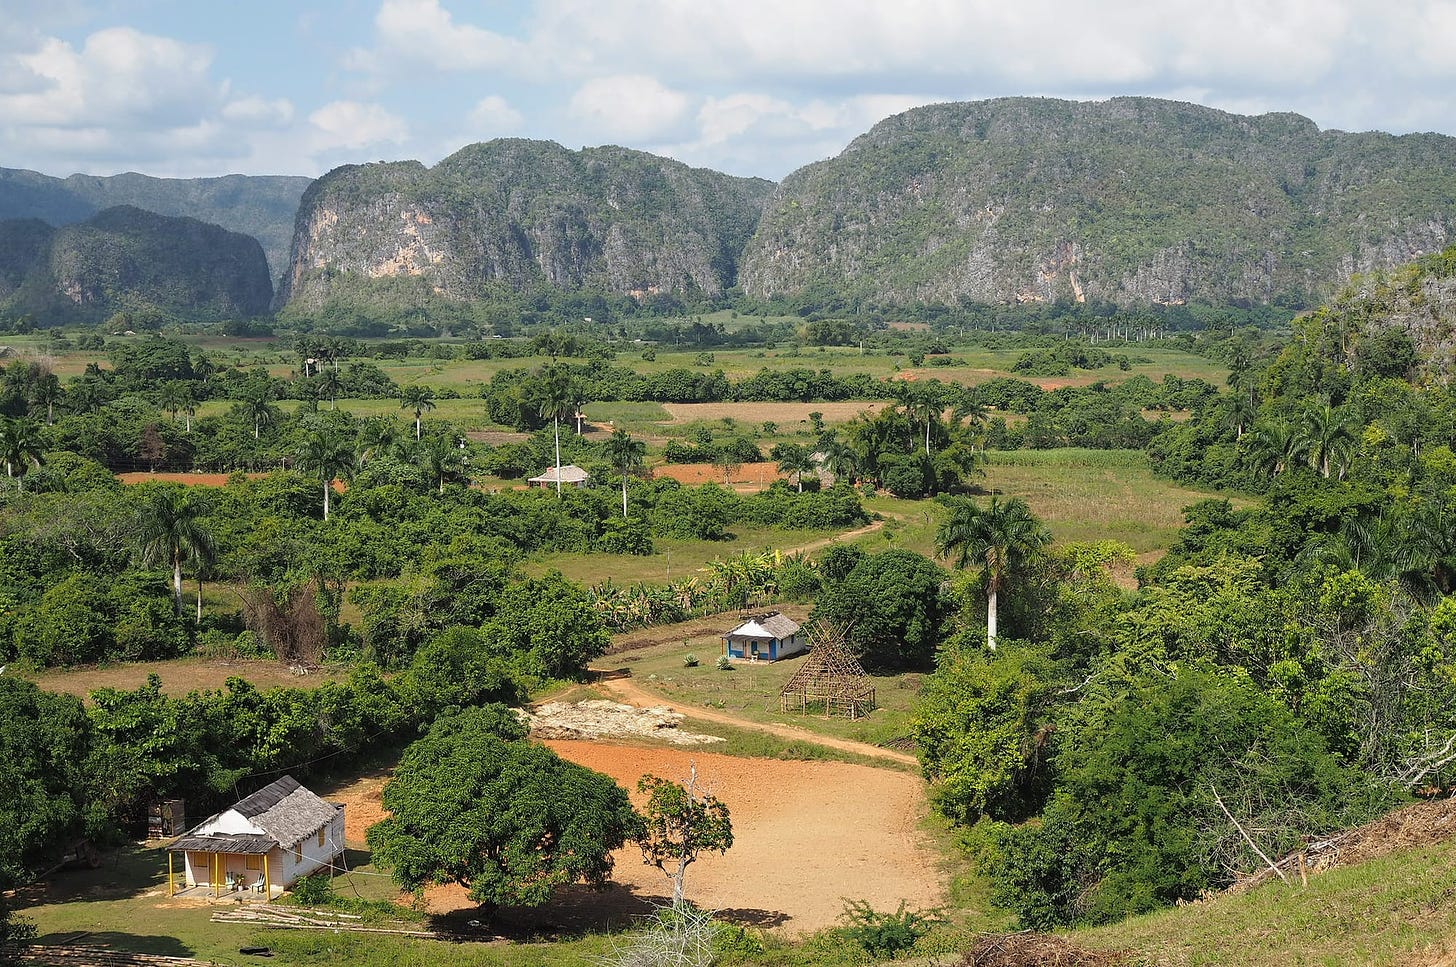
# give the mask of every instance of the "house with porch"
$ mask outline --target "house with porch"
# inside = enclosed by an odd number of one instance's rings
[[[807,639],[801,633],[800,625],[778,611],[760,615],[752,616],[724,636],[726,656],[731,660],[774,661],[807,650]]]
[[[321,869],[333,868],[345,849],[344,805],[324,801],[288,775],[248,796],[179,837],[168,848],[169,895],[274,899],[299,879]]]

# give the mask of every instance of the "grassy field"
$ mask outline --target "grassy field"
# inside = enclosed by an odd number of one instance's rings
[[[1070,939],[1090,948],[1134,950],[1155,956],[1154,964],[1176,967],[1291,967],[1295,965],[1450,965],[1456,941],[1456,842],[1449,841],[1311,877],[1307,888],[1274,882],[1245,895],[1231,895],[1135,918],[1116,925],[1072,933]]]
[[[13,670],[9,673],[28,677],[43,689],[85,697],[101,687],[132,691],[145,684],[150,674],[161,677],[163,690],[167,695],[182,696],[194,691],[223,688],[228,677],[241,677],[262,688],[278,686],[299,687],[316,687],[327,682],[347,678],[349,667],[327,665],[302,677],[292,674],[288,667],[277,661],[261,659],[223,661],[201,657],[189,657],[164,661],[136,662],[86,668],[50,669],[31,675]]]

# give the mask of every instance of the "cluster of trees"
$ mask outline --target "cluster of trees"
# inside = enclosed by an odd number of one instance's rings
[[[940,809],[968,827],[996,897],[1030,926],[1101,922],[1199,896],[1328,831],[1361,822],[1422,789],[1447,789],[1456,778],[1456,554],[1448,524],[1456,478],[1449,393],[1439,380],[1424,381],[1441,357],[1400,351],[1414,337],[1399,324],[1399,291],[1420,293],[1419,313],[1450,311],[1449,257],[1391,285],[1368,285],[1376,300],[1355,294],[1298,322],[1294,340],[1273,354],[1235,346],[1231,394],[1207,399],[1187,425],[1168,429],[1151,448],[1163,470],[1194,481],[1262,490],[1265,500],[1245,509],[1214,499],[1189,507],[1181,537],[1164,559],[1140,570],[1138,591],[1124,594],[1111,580],[1111,569],[1131,566],[1125,547],[1047,546],[1026,520],[1002,553],[982,523],[995,509],[954,506],[940,534],[941,548],[968,573],[919,708],[916,731]]]

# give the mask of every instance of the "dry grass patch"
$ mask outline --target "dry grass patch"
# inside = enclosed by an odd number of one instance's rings
[[[228,678],[240,677],[263,689],[276,686],[311,687],[346,678],[349,670],[341,666],[326,666],[305,676],[293,675],[288,667],[276,661],[260,659],[226,661],[194,657],[164,661],[139,662],[106,666],[46,671],[30,676],[37,685],[46,690],[86,697],[99,688],[134,690],[145,684],[152,673],[161,677],[163,691],[170,696],[183,696],[191,692],[223,688]]]

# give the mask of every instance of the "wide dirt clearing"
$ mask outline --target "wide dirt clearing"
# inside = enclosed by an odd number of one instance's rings
[[[790,761],[736,757],[691,750],[621,745],[589,741],[550,741],[543,743],[567,759],[608,774],[634,793],[637,779],[648,773],[682,782],[695,761],[702,781],[731,808],[736,843],[726,854],[703,857],[688,870],[687,897],[700,906],[722,911],[725,918],[800,933],[832,925],[842,912],[844,898],[865,899],[877,910],[894,910],[903,898],[913,909],[941,906],[946,899],[939,859],[919,827],[927,808],[923,782],[913,774],[831,761]],[[348,839],[361,847],[366,828],[384,817],[378,794],[387,776],[376,773],[329,793],[330,800],[347,802]],[[613,879],[641,899],[663,903],[671,897],[670,882],[654,867],[645,866],[635,845],[618,852]],[[436,887],[426,892],[431,910],[441,913],[472,906],[459,887]],[[600,894],[603,905],[620,905],[622,899]]]
[[[945,903],[937,857],[918,829],[926,808],[923,780],[911,774],[837,762],[752,759],[694,751],[625,746],[589,741],[553,741],[545,743],[565,758],[607,774],[631,790],[644,773],[682,781],[695,761],[701,781],[731,808],[736,843],[724,856],[708,855],[688,869],[687,896],[705,908],[741,912],[742,918],[768,923],[779,922],[793,932],[815,930],[832,924],[843,910],[843,898],[868,900],[874,908],[893,910],[903,898],[912,907],[933,907]],[[644,895],[670,897],[670,883],[656,868],[645,866],[635,846],[618,853],[614,879]]]

